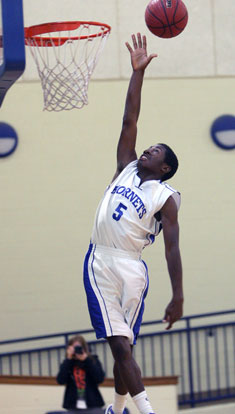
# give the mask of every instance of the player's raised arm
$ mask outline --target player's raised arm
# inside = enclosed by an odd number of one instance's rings
[[[123,119],[122,128],[117,149],[117,170],[113,179],[115,179],[124,168],[129,163],[137,158],[135,149],[137,130],[137,123],[140,111],[141,97],[141,92],[145,69],[153,58],[157,56],[156,54],[147,55],[147,48],[146,37],[138,33],[137,36],[132,35],[133,48],[127,41],[126,45],[130,53],[133,71],[128,88]]]

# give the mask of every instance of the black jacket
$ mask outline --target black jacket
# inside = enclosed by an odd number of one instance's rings
[[[85,397],[86,403],[88,408],[95,407],[101,407],[104,405],[104,401],[100,392],[98,389],[98,385],[104,381],[105,374],[103,370],[100,362],[97,356],[88,356],[85,361],[80,361],[72,359],[65,359],[61,364],[59,372],[57,376],[57,382],[62,385],[66,385],[66,387],[64,395],[63,408],[70,409],[76,408],[77,394],[77,388],[75,380],[73,374],[73,369],[75,365],[83,369],[86,373]]]

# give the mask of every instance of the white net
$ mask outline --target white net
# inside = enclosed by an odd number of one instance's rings
[[[95,25],[89,22],[80,24],[76,30],[56,31],[56,37],[54,32],[43,33],[43,35],[26,37],[26,45],[30,46],[31,53],[36,63],[43,90],[44,104],[44,110],[53,111],[70,110],[74,108],[79,109],[88,104],[88,87],[90,78],[93,72],[110,32],[106,27]],[[65,42],[63,38],[68,38]]]

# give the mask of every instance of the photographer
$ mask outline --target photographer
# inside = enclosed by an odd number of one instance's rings
[[[91,355],[88,348],[88,345],[82,336],[77,335],[70,339],[66,350],[66,358],[62,363],[57,378],[57,382],[62,385],[66,385],[63,404],[63,408],[70,410],[77,410],[99,408],[99,411],[104,405],[104,401],[98,388],[98,384],[103,382],[105,375],[100,362],[96,355]]]

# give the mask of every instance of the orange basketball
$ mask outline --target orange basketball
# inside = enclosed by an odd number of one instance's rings
[[[187,24],[188,20],[188,12],[186,7],[182,0],[151,0],[146,9],[145,14],[145,21],[148,28],[153,34],[159,37],[164,38],[171,38],[179,35],[185,28]]]

